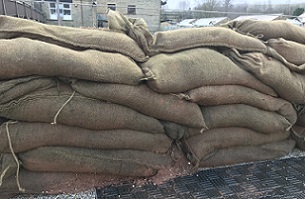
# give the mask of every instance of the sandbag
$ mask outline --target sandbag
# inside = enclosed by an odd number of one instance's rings
[[[137,61],[143,61],[147,60],[147,59],[144,53],[140,48],[135,41],[126,35],[118,32],[112,31],[105,29],[85,29],[68,27],[51,25],[44,24],[29,20],[13,17],[5,16],[1,15],[0,18],[0,39],[11,39],[15,38],[22,37],[43,41],[65,47],[78,50],[93,49],[97,49],[97,50],[115,53],[119,53],[128,56]]]
[[[298,66],[302,65],[303,66],[299,67],[299,70],[304,70],[305,64],[305,56],[304,58],[305,50],[305,45],[295,42],[283,39],[284,38],[280,38],[278,39],[271,39],[267,41],[267,45],[271,47],[282,56],[287,61]]]
[[[287,40],[295,41],[296,42],[305,44],[305,32],[304,28],[295,25],[289,22],[284,20],[266,21],[247,19],[246,20],[234,21],[230,21],[222,26],[230,28],[240,33],[248,35],[250,34],[258,37],[264,40],[268,40],[274,38],[283,38]]]
[[[103,101],[85,97],[79,94],[72,94],[74,93],[72,89],[68,87],[61,86],[56,88],[51,88],[46,90],[34,92],[19,99],[0,106],[0,116],[14,120],[30,122],[57,123],[62,124],[95,130],[123,129],[127,129],[151,133],[165,133],[162,124],[156,119],[142,114],[125,106],[104,102]]]
[[[45,146],[64,146],[79,147],[97,149],[127,149],[149,151],[160,153],[165,153],[170,149],[172,141],[164,134],[154,134],[142,132],[123,129],[111,130],[93,130],[59,124],[55,125],[44,123],[37,123],[17,122],[19,123],[9,124],[8,129],[6,127],[7,123],[0,126],[0,153],[10,153],[9,142],[7,133],[9,133],[9,137],[15,153],[18,153]]]
[[[155,54],[150,51],[152,51],[150,47],[153,41],[153,37],[151,33],[149,32],[147,24],[144,19],[140,18],[128,18],[121,13],[117,11],[108,10],[107,12],[108,26],[110,30],[113,30],[118,31],[128,35],[130,37],[139,45],[146,55],[150,55]]]
[[[0,40],[0,57],[1,61],[0,66],[0,79],[8,79],[32,75],[53,76],[62,76],[88,80],[106,82],[127,84],[136,85],[140,83],[140,79],[144,76],[141,70],[135,62],[126,56],[116,53],[103,52],[95,50],[91,50],[77,51],[51,44],[35,40],[24,38],[16,38],[18,39],[4,40]],[[26,50],[23,46],[27,46]]]
[[[294,125],[291,130],[291,136],[296,142],[296,146],[300,149],[304,151],[305,151],[305,128],[304,126]]]
[[[25,194],[24,198],[27,197],[27,194],[35,194],[39,195],[50,194],[61,194],[63,193],[67,194],[78,193],[82,191],[94,190],[95,187],[103,187],[114,183],[118,183],[120,180],[124,181],[131,180],[125,177],[111,176],[102,174],[90,173],[83,173],[61,172],[34,172],[26,170],[21,168],[19,177],[20,185],[24,188],[24,192],[19,192],[16,182],[16,177],[12,176],[5,180],[0,188],[0,199],[7,199],[14,196],[18,194]],[[23,195],[20,195],[19,198],[23,198]]]
[[[0,104],[3,104],[11,101],[25,95],[38,90],[42,90],[47,89],[53,87],[57,85],[56,79],[44,77],[34,76],[26,76],[28,77],[24,77],[12,79],[8,80],[0,81],[0,92],[1,96],[0,100]]]
[[[296,112],[292,104],[285,100],[261,93],[249,88],[243,86],[235,85],[225,85],[221,86],[205,86],[190,90],[184,93],[183,98],[203,106],[211,106],[233,104],[244,104],[248,105],[264,110],[272,112],[276,112],[284,117],[292,124],[296,123],[297,116]]]
[[[272,89],[256,79],[250,74],[233,63],[229,58],[214,50],[206,48],[197,48],[195,49],[187,50],[171,54],[159,54],[150,58],[147,62],[140,65],[148,79],[147,84],[154,90],[161,93],[175,93],[184,92],[188,90],[203,86],[212,85],[226,85],[230,84],[237,85],[242,85],[248,87],[266,94],[276,96],[276,93]]]
[[[265,53],[267,49],[265,45],[259,40],[255,38],[240,34],[228,29],[221,27],[202,27],[204,28],[182,29],[169,31],[157,32],[153,35],[154,37],[154,41],[150,48],[153,49],[152,53],[156,52],[157,53],[165,52],[170,53],[193,48],[200,47],[222,47],[233,48],[238,49],[242,51],[252,51]]]
[[[248,53],[242,54],[237,51],[231,51],[229,54],[230,58],[240,66],[251,73],[257,78],[264,83],[272,88],[277,92],[280,97],[292,103],[301,104],[305,104],[305,76],[301,74],[295,72],[291,72],[286,66],[279,61],[260,53]]]
[[[258,132],[266,134],[270,134],[278,132],[288,131],[293,125],[287,119],[280,115],[274,112],[265,111],[254,107],[242,104],[237,104],[235,105],[224,105],[205,107],[201,107],[203,115],[206,125],[207,129],[221,128],[230,127],[239,127],[248,128]]]
[[[72,88],[78,92],[86,96],[117,104],[123,105],[146,115],[159,119],[169,121],[188,126],[195,127],[204,127],[204,123],[203,119],[202,114],[198,105],[194,103],[187,102],[173,95],[169,94],[161,94],[153,91],[145,84],[137,86],[133,86],[120,84],[113,84],[99,83],[84,81],[77,81],[72,84]]]
[[[232,127],[234,128],[219,128],[204,132],[195,136],[190,137],[182,140],[181,142],[181,146],[184,151],[187,155],[187,157],[191,157],[191,161],[195,166],[199,163],[201,159],[215,152],[220,149],[241,146],[245,146],[260,145],[273,142],[281,141],[287,139],[290,135],[289,131],[276,132],[272,134],[268,134],[268,135],[256,132],[250,129]]]
[[[3,184],[3,181],[7,178],[8,178],[16,173],[17,169],[17,164],[13,156],[13,155],[10,154],[0,153],[0,189]]]
[[[167,167],[171,164],[171,157],[168,155],[163,155],[150,152],[131,150],[103,150],[68,147],[43,147],[19,154],[17,155],[22,163],[24,168],[31,171],[66,172],[73,172],[88,173],[93,172],[118,176],[146,177],[155,175],[159,169]]]
[[[286,140],[284,141],[269,143],[264,145],[258,146],[244,146],[232,148],[224,149],[218,151],[213,155],[206,159],[200,161],[200,167],[209,167],[224,166],[236,164],[249,162],[266,160],[278,158],[282,157],[286,155],[291,152],[295,145],[295,140]]]

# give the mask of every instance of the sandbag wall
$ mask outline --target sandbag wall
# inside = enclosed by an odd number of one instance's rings
[[[176,165],[171,150],[175,142],[195,168],[217,166],[281,157],[291,151],[296,144],[290,137],[292,126],[297,122],[296,104],[303,104],[299,97],[305,95],[300,85],[285,80],[284,73],[273,77],[258,74],[261,70],[247,65],[249,61],[242,58],[247,55],[265,56],[268,61],[274,56],[290,74],[299,74],[297,78],[303,78],[299,72],[291,72],[292,68],[275,49],[268,47],[262,40],[222,27],[188,29],[165,32],[158,32],[153,35],[148,32],[144,21],[128,19],[119,13],[110,11],[108,17],[110,30],[92,30],[44,25],[25,20],[0,16],[0,115],[4,122],[0,128],[0,196],[8,196],[24,189],[26,193],[35,193],[51,187],[51,183],[42,184],[43,174],[58,183],[59,176],[65,176],[73,181],[71,174],[82,173],[94,173],[120,177],[151,177],[164,168]],[[36,183],[26,183],[34,176],[41,180]],[[274,66],[267,64],[261,68],[272,71]],[[281,89],[268,81],[274,81],[278,84],[283,83]],[[294,94],[298,95],[296,101],[291,100]],[[261,61],[255,57],[253,61]]]
[[[109,176],[113,178],[138,177],[149,177],[155,175],[160,169],[167,168],[172,164],[171,152],[172,141],[166,134],[161,121],[166,120],[198,128],[202,127],[203,119],[199,108],[196,104],[184,101],[171,95],[159,94],[152,91],[141,81],[145,77],[137,63],[148,59],[136,42],[124,34],[108,30],[91,30],[52,26],[10,17],[0,16],[0,69],[0,88],[1,92],[0,113],[3,123],[0,128],[0,197],[4,198],[19,192],[28,193],[39,193],[53,189],[53,193],[57,191],[64,190],[66,186],[54,188],[54,184],[42,183],[42,176],[48,176],[58,183],[59,176],[66,174],[69,179],[75,179],[72,174],[78,175],[83,173]],[[187,114],[190,118],[186,120],[181,119],[181,114]],[[41,180],[33,181],[31,175],[36,176]],[[174,111],[176,115],[169,112]],[[195,114],[199,115],[197,120]]]
[[[153,47],[155,52],[159,52],[141,65],[142,69],[149,80],[147,82],[148,86],[157,92],[164,93],[173,93],[182,99],[198,104],[201,109],[205,124],[204,128],[200,129],[179,126],[168,130],[172,136],[175,132],[179,135],[170,137],[179,139],[180,147],[194,165],[200,167],[221,166],[251,161],[268,159],[282,156],[293,149],[295,142],[290,137],[290,129],[295,124],[297,117],[295,109],[290,102],[279,97],[274,88],[265,83],[252,74],[241,67],[226,55],[229,48],[245,52],[266,54],[267,48],[260,40],[234,32],[228,29],[220,28],[199,28],[156,33],[154,38],[157,43]],[[180,131],[184,132],[182,137]]]

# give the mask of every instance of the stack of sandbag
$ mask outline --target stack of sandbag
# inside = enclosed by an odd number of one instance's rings
[[[19,176],[29,176],[21,172],[38,172],[42,174],[55,173],[92,173],[108,175],[116,177],[147,177],[155,175],[159,170],[172,165],[172,159],[170,153],[172,141],[165,133],[163,125],[158,119],[167,120],[198,128],[204,127],[200,109],[196,104],[182,100],[171,95],[163,95],[152,92],[141,80],[145,77],[137,63],[146,60],[146,56],[136,42],[124,34],[108,30],[92,30],[53,26],[16,18],[0,16],[0,89],[1,93],[0,104],[0,117],[4,118],[4,122],[0,128],[0,152],[1,156],[0,167],[0,197],[23,191],[30,194],[36,187],[22,186],[26,179]],[[11,182],[14,177],[17,186],[5,186],[6,181]],[[190,117],[186,121],[181,118],[181,114],[186,114]],[[174,111],[176,115],[169,112]]]
[[[279,97],[276,90],[234,62],[226,55],[226,51],[233,49],[241,52],[266,54],[269,48],[259,39],[237,33],[227,28],[209,28],[187,29],[165,32],[154,33],[152,42],[147,44],[151,56],[148,61],[139,64],[148,80],[147,85],[158,93],[174,93],[176,96],[199,105],[205,122],[205,127],[200,129],[185,127],[178,124],[168,124],[165,128],[168,135],[173,139],[179,139],[180,146],[194,165],[202,167],[215,166],[220,166],[250,161],[269,159],[282,156],[292,150],[295,144],[290,138],[290,129],[296,121],[296,113],[291,103]],[[222,150],[227,150],[230,155],[229,161],[221,158]],[[188,131],[196,132],[188,135]]]
[[[265,42],[268,47],[268,50],[266,54],[258,53],[246,53],[235,50],[228,53],[231,59],[241,67],[253,74],[257,78],[274,89],[278,93],[281,98],[285,99],[294,104],[295,108],[298,112],[298,116],[296,124],[305,127],[305,118],[304,111],[305,97],[304,93],[305,81],[305,59],[304,55],[305,49],[305,32],[304,28],[296,26],[286,21],[279,20],[270,22],[250,20],[230,21],[226,26],[235,30],[243,34],[250,34],[259,37]],[[293,130],[293,135],[296,140],[299,148],[304,149],[305,146],[303,133],[296,127],[297,130]]]

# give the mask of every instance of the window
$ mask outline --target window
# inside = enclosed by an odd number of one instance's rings
[[[107,4],[108,8],[114,11],[116,10],[116,4]]]
[[[65,3],[60,0],[59,6],[59,10],[60,16],[62,19],[63,20],[72,20],[71,4],[69,3]],[[53,2],[51,2],[49,3],[50,11],[50,19],[57,20],[58,20],[57,8],[57,4]]]
[[[127,9],[127,13],[132,15],[136,14],[136,6],[134,5],[128,5]]]

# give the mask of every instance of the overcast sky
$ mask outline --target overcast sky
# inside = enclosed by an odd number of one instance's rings
[[[191,7],[193,7],[197,5],[196,1],[197,2],[204,2],[204,0],[167,0],[167,8],[170,9],[179,9],[179,2],[183,1],[187,1],[189,2]],[[235,4],[240,4],[244,3],[251,4],[268,4],[269,0],[236,0],[232,0],[232,3]],[[273,4],[282,4],[297,3],[301,3],[305,4],[305,1],[295,0],[271,0],[269,1]]]

